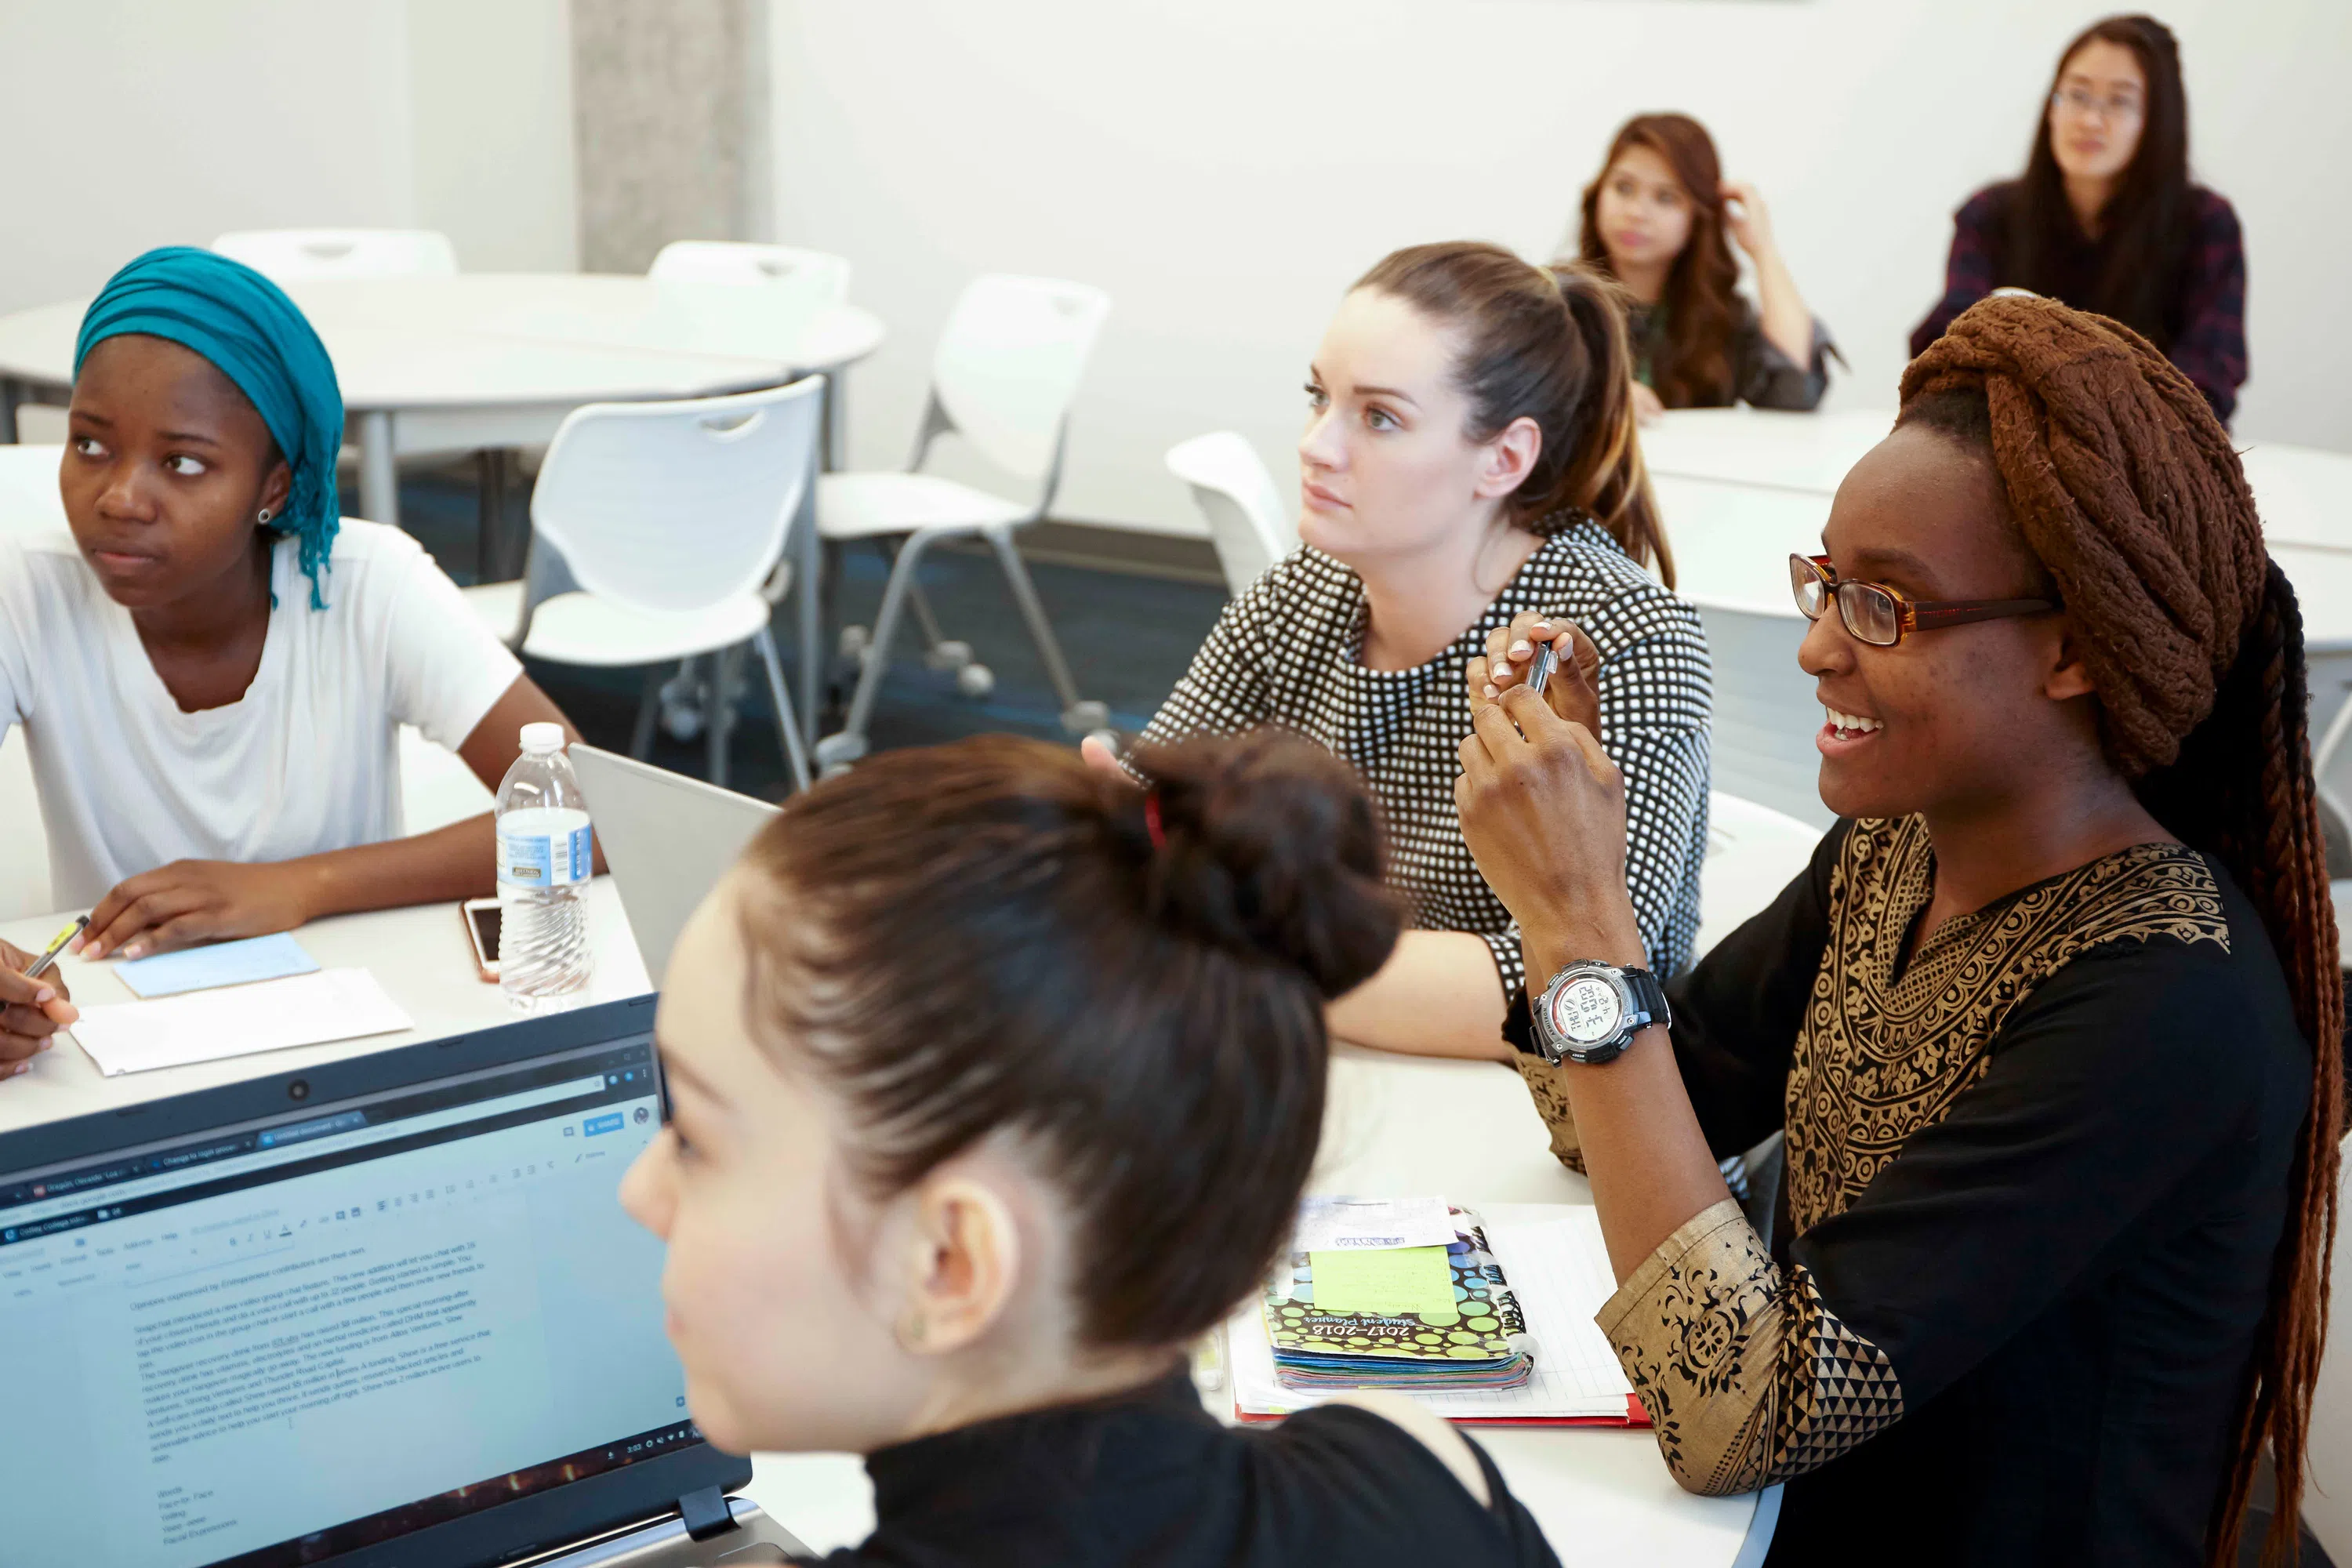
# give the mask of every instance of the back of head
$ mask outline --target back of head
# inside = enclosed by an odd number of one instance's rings
[[[2177,38],[2162,22],[2143,13],[2103,17],[2072,38],[2059,58],[2022,177],[2014,187],[2009,218],[2009,282],[2044,293],[2055,293],[2057,258],[2076,226],[2056,157],[2048,107],[2074,57],[2095,43],[2111,44],[2132,52],[2146,85],[2136,152],[2102,217],[2109,257],[2091,299],[2072,302],[2118,319],[2164,347],[2170,347],[2165,308],[2177,290],[2189,241],[2188,110]]]
[[[1674,584],[1673,564],[1642,458],[1632,397],[1632,362],[1619,291],[1606,279],[1580,266],[1539,268],[1498,245],[1457,240],[1407,247],[1387,256],[1353,286],[1391,294],[1456,333],[1459,346],[1454,378],[1472,407],[1469,438],[1485,442],[1523,416],[1536,422],[1542,447],[1530,472],[1511,499],[1512,516],[1524,527],[1544,532],[1559,513],[1581,514],[1599,522],[1642,565],[1656,563],[1667,585]]]
[[[1609,258],[1598,211],[1603,183],[1624,152],[1639,146],[1654,152],[1668,164],[1691,203],[1692,225],[1685,244],[1670,268],[1661,302],[1666,316],[1665,363],[1651,365],[1654,388],[1668,408],[1731,403],[1735,386],[1729,344],[1736,321],[1738,266],[1731,253],[1724,222],[1721,163],[1710,133],[1696,118],[1677,112],[1635,114],[1619,129],[1597,174],[1581,194],[1578,256],[1585,264],[1607,274]]]
[[[741,909],[753,964],[752,1006],[844,1109],[850,1173],[871,1197],[891,1196],[982,1141],[1002,1134],[1027,1152],[1073,1217],[1072,1293],[1080,1338],[1099,1349],[1169,1346],[1207,1329],[1245,1295],[1284,1245],[1318,1141],[1328,1066],[1323,1003],[1368,979],[1393,947],[1402,915],[1381,879],[1381,837],[1372,804],[1347,765],[1304,741],[1265,733],[1147,752],[1152,794],[1097,775],[1073,751],[1004,736],[883,754],[792,801],[746,853]]]
[[[2195,386],[2145,339],[2119,323],[2038,298],[1991,298],[1965,311],[1904,374],[1899,424],[1932,428],[1988,451],[2017,528],[2053,583],[2098,697],[2104,749],[2168,831],[2222,863],[2253,902],[2284,963],[2299,1023],[2315,1047],[2312,1106],[2295,1173],[2300,1209],[2282,1243],[2273,1300],[2273,1328],[2217,1536],[2234,1543],[2263,1436],[2277,1460],[2283,1497],[2298,1496],[2311,1387],[2323,1331],[2326,1260],[2333,1232],[2337,1139],[2342,1131],[2344,990],[2310,755],[2302,626],[2293,590],[2267,554],[2254,502],[2227,435]]]

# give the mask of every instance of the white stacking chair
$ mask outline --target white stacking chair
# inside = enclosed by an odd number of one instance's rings
[[[665,246],[648,268],[647,277],[659,280],[793,287],[824,306],[846,302],[852,268],[847,258],[832,253],[777,245],[719,241],[675,241]]]
[[[454,276],[458,270],[453,246],[446,235],[431,230],[353,229],[292,229],[229,232],[215,237],[210,248],[255,268],[278,282],[296,279]]]
[[[1701,868],[1701,921],[1693,943],[1693,963],[1743,922],[1768,907],[1792,880],[1805,870],[1826,829],[1761,804],[1717,790],[1710,792],[1707,841]]]
[[[819,480],[817,519],[820,536],[830,544],[870,539],[895,547],[893,566],[870,639],[845,633],[844,647],[862,655],[862,668],[843,730],[820,741],[816,759],[828,771],[853,763],[868,750],[867,727],[900,622],[911,601],[938,666],[957,669],[960,689],[979,696],[992,689],[992,677],[963,644],[945,642],[916,579],[924,552],[941,539],[979,536],[990,543],[1055,690],[1064,727],[1073,734],[1091,733],[1108,721],[1105,704],[1082,700],[1013,542],[1013,531],[1044,518],[1056,493],[1064,458],[1067,413],[1111,302],[1103,291],[1080,283],[989,274],[968,284],[953,310],[935,350],[930,394],[907,471],[829,474]],[[1036,487],[1034,500],[1019,501],[920,470],[936,437],[956,433],[995,467]]]
[[[1295,550],[1298,542],[1292,511],[1283,505],[1276,481],[1247,440],[1236,432],[1221,431],[1194,437],[1169,449],[1164,460],[1170,471],[1188,485],[1206,521],[1231,594],[1237,597],[1267,569]]]
[[[1713,681],[1711,774],[1717,786],[1822,829],[1833,820],[1819,795],[1820,756],[1813,742],[1823,719],[1813,679],[1798,666],[1797,654],[1809,625],[1794,609],[1773,613],[1703,595],[1685,595],[1700,612],[1708,645]]]
[[[669,667],[702,654],[720,654],[720,691],[736,653],[748,644],[761,657],[788,765],[797,786],[809,783],[808,763],[770,626],[773,606],[761,589],[776,569],[814,465],[822,378],[809,376],[788,386],[725,397],[658,403],[589,405],[568,416],[555,436],[531,496],[533,542],[523,581],[467,590],[478,613],[520,654],[551,662],[596,668],[647,668],[647,679],[631,750],[641,758],[649,750],[661,677]],[[719,702],[708,722],[711,782],[724,784],[731,704]]]

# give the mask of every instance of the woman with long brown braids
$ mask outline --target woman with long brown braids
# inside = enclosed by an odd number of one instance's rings
[[[1813,619],[1800,661],[1819,680],[1822,799],[1842,818],[1803,875],[1660,999],[1622,893],[1618,776],[1592,738],[1597,713],[1580,680],[1531,695],[1510,642],[1576,634],[1536,622],[1507,628],[1469,672],[1475,716],[1458,795],[1471,850],[1523,931],[1531,1007],[1518,1060],[1562,1158],[1587,1170],[1621,1288],[1599,1319],[1649,1410],[1676,1479],[1706,1492],[1787,1482],[1772,1563],[2234,1563],[2259,1455],[2267,1447],[2280,1483],[2268,1548],[2292,1546],[2322,1335],[2343,1109],[2343,993],[2309,759],[2301,620],[2230,443],[2200,390],[2141,336],[2045,299],[2000,298],[1974,306],[1907,369],[1895,430],[1845,479],[1823,533],[1824,555],[1790,561],[1799,605]],[[1788,1173],[1769,1241],[1728,1201],[1714,1159],[1785,1128]]]
[[[1664,408],[1721,406],[1741,402],[1769,408],[1811,410],[1827,389],[1827,359],[1837,353],[1825,327],[1810,312],[1780,251],[1764,199],[1753,184],[1725,181],[1714,141],[1700,121],[1682,113],[1647,113],[1633,116],[1615,134],[1601,171],[1581,195],[1579,258],[1624,287],[1635,365],[1637,410],[1645,419]],[[1727,239],[1735,240],[1754,264],[1760,308],[1738,292],[1738,269]]]

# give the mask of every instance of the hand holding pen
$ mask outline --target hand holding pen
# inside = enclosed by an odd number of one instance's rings
[[[79,1018],[62,977],[49,973],[58,957],[89,922],[81,916],[58,933],[44,952],[35,956],[0,940],[0,1077],[16,1076],[29,1069],[34,1056],[49,1048],[56,1030]]]
[[[1488,634],[1486,655],[1470,659],[1465,668],[1466,699],[1473,712],[1499,700],[1503,692],[1522,682],[1544,696],[1555,715],[1583,726],[1598,739],[1601,733],[1598,692],[1600,658],[1597,648],[1584,631],[1564,617],[1524,613]]]

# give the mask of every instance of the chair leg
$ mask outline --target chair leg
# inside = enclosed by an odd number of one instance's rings
[[[731,682],[735,650],[729,649],[711,656],[713,670],[710,696],[706,710],[709,783],[726,788],[728,777],[728,749],[731,735],[733,714]]]
[[[771,700],[794,789],[806,790],[812,783],[809,763],[796,714],[784,680],[781,662],[772,630],[764,627],[753,635],[753,644],[763,663]]]
[[[932,541],[955,531],[924,531],[908,536],[897,553],[842,731],[821,740],[815,752],[818,764],[828,769],[857,761],[867,750],[866,731],[881,682],[889,664],[890,651],[923,554]]]
[[[912,582],[908,589],[909,605],[925,642],[926,649],[935,653],[946,640],[927,595],[919,582]],[[880,548],[895,572],[900,546],[896,541],[883,541]]]
[[[666,666],[656,664],[646,668],[642,696],[632,735],[630,756],[641,762],[648,759],[659,709]]]
[[[1061,717],[1065,729],[1081,734],[1106,726],[1108,711],[1103,703],[1083,701],[1009,529],[1000,525],[981,530],[994,552],[1008,585],[1039,653],[1063,710]]]

